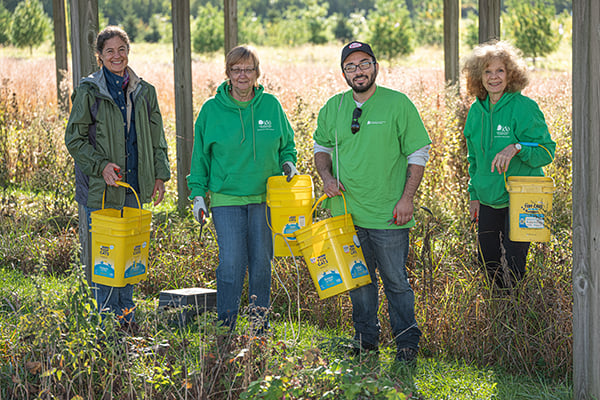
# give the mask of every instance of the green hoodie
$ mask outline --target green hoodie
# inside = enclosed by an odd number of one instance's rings
[[[470,195],[470,200],[479,200],[482,204],[496,208],[508,206],[509,197],[505,187],[504,175],[497,172],[491,172],[491,163],[495,156],[508,145],[520,142],[531,143],[537,143],[547,149],[540,147],[523,146],[521,151],[511,159],[506,176],[544,176],[542,168],[553,160],[556,144],[551,138],[544,116],[535,101],[518,93],[505,93],[490,111],[489,95],[485,101],[477,99],[470,108],[465,125],[464,134],[467,140],[470,182],[468,188]]]
[[[207,191],[232,196],[252,196],[265,194],[268,177],[282,174],[282,164],[287,161],[296,162],[296,151],[293,131],[280,103],[275,96],[264,92],[264,88],[261,84],[255,90],[255,95],[245,108],[239,107],[228,94],[229,86],[227,81],[220,85],[215,96],[207,100],[203,105],[195,123],[195,135],[190,174],[187,177],[188,186],[191,191],[190,199],[199,196],[206,196]]]

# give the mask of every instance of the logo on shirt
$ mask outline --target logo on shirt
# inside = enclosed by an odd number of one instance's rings
[[[508,126],[503,126],[500,124],[499,124],[496,129],[496,136],[507,136],[510,134],[511,130],[512,129]]]
[[[260,119],[259,121],[258,119],[258,131],[269,130],[273,130],[272,123],[272,121],[270,120],[264,120]]]
[[[371,120],[367,121],[367,125],[382,125],[386,123],[386,121],[369,121]]]

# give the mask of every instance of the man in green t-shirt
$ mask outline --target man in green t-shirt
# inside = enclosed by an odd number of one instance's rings
[[[431,141],[415,106],[403,93],[380,86],[375,83],[379,67],[371,47],[362,42],[352,42],[343,47],[341,59],[342,73],[351,89],[331,97],[319,112],[317,129],[314,134],[316,168],[323,181],[323,189],[329,198],[323,203],[335,216],[344,214],[344,206],[339,195],[344,192],[348,210],[352,215],[372,283],[351,291],[356,344],[355,351],[378,351],[380,326],[377,314],[379,303],[376,270],[379,270],[387,299],[391,327],[397,347],[396,360],[410,362],[416,358],[421,333],[415,320],[414,307],[414,294],[409,283],[405,266],[409,244],[409,228],[415,225],[413,198],[422,179]]]

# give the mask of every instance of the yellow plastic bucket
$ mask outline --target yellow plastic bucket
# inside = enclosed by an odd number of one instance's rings
[[[347,212],[343,215],[322,220],[295,232],[299,247],[307,265],[319,297],[323,299],[369,284],[371,280],[351,216]],[[315,204],[311,212],[315,210],[318,204],[328,197],[324,194]]]
[[[267,182],[267,204],[270,210],[270,226],[273,233],[274,256],[300,256],[300,251],[298,245],[294,236],[294,232],[312,223],[312,215],[311,208],[314,201],[314,192],[312,179],[310,175],[295,175],[289,183],[286,176],[274,176],[269,178]]]
[[[508,177],[506,185],[509,196],[509,206],[510,224],[509,236],[510,240],[520,242],[545,242],[550,240],[550,231],[551,215],[553,195],[555,188],[552,178],[546,177],[520,176]]]
[[[104,195],[101,209],[91,213],[92,270],[92,282],[115,287],[122,287],[128,284],[133,284],[145,279],[147,274],[147,266],[150,237],[151,211],[142,210],[137,193],[133,191],[138,201],[139,208],[124,207],[122,211],[110,208],[104,209]],[[116,182],[121,186],[131,188],[126,182]]]

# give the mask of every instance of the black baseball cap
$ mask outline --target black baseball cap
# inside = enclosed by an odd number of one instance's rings
[[[359,51],[363,52],[367,54],[372,57],[375,62],[376,58],[371,48],[368,44],[356,41],[354,41],[349,43],[343,48],[341,58],[341,65],[343,70],[343,64],[346,58],[353,53]]]

